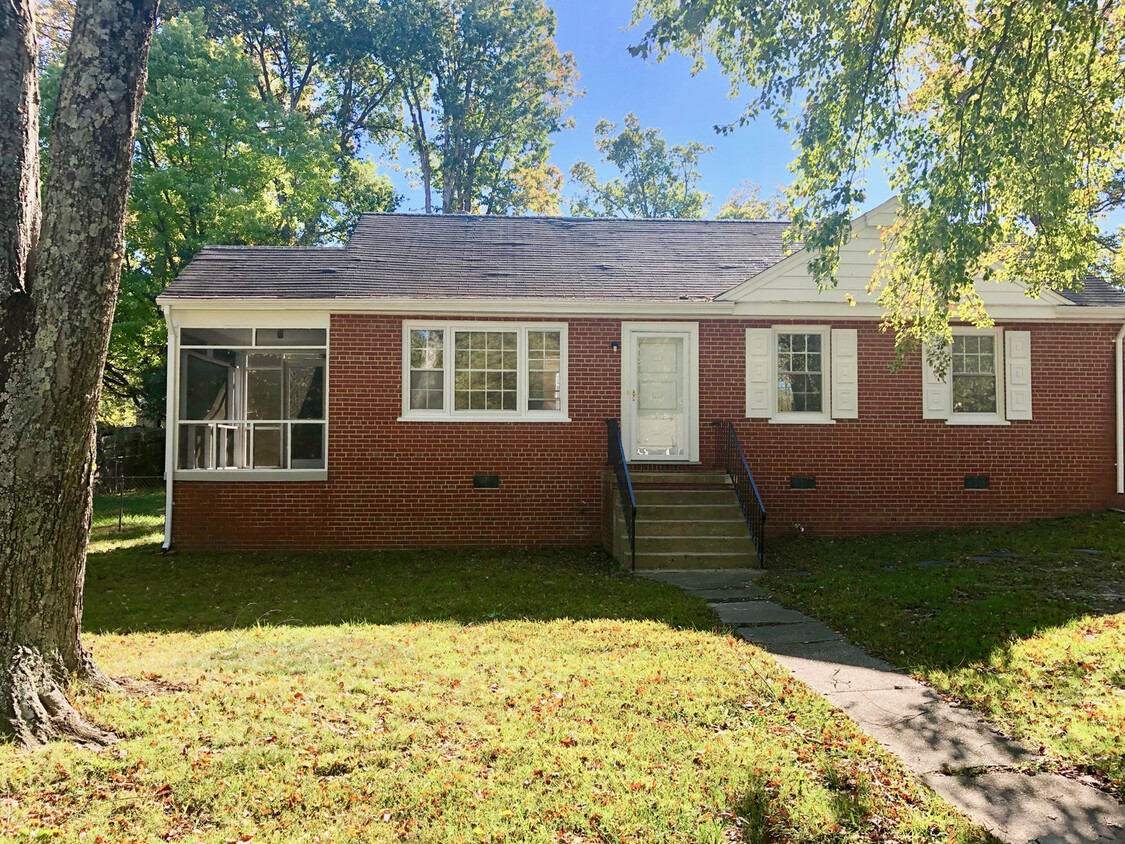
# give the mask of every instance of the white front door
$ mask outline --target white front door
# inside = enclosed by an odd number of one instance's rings
[[[625,324],[623,328],[622,416],[627,459],[634,461],[668,461],[689,462],[698,460],[697,324]]]

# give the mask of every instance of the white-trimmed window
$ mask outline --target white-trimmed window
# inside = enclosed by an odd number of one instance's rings
[[[776,423],[829,423],[838,418],[855,418],[858,414],[857,356],[857,331],[853,329],[833,329],[827,326],[779,325],[770,328],[747,328],[746,368],[746,416],[752,418],[767,418]]]
[[[998,327],[980,329],[960,326],[953,329],[952,345],[947,351],[945,372],[940,376],[933,364],[934,355],[926,348],[923,364],[923,418],[944,419],[948,424],[971,425],[1005,425],[1010,420],[1032,419],[1030,331],[1003,330]]]
[[[405,322],[403,328],[403,419],[440,421],[463,420],[567,421],[567,326],[563,324],[522,323],[428,322]]]
[[[177,471],[208,474],[222,472],[322,472],[326,470],[327,356],[327,330],[322,328],[183,328],[179,329],[176,405]]]
[[[828,379],[825,369],[828,347],[826,331],[802,329],[792,330],[778,329],[775,334],[776,340],[776,371],[777,379],[776,414],[827,416],[827,401],[825,389]]]
[[[1000,364],[997,334],[990,332],[955,332],[952,341],[950,368],[951,398],[951,412],[956,415],[999,415],[1001,398]]]

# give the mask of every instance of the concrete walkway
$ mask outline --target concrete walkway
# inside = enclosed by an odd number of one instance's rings
[[[1080,842],[1125,842],[1125,808],[1111,796],[1074,780],[1050,773],[1028,774],[1015,769],[1040,758],[1021,745],[1000,735],[969,710],[943,701],[930,686],[912,679],[900,669],[871,656],[814,619],[769,600],[745,569],[708,571],[661,571],[638,573],[645,577],[674,584],[708,601],[722,621],[733,627],[738,635],[771,653],[787,670],[848,714],[864,730],[897,756],[925,784],[999,838],[1012,843],[1069,844]]]

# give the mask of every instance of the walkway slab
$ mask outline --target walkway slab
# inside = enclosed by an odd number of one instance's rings
[[[770,600],[749,581],[753,572],[649,572],[645,576],[671,583],[708,599],[720,620],[734,627],[739,636],[770,652],[780,664],[847,714],[865,731],[902,760],[903,764],[942,797],[1003,840],[1023,844],[1066,844],[1125,842],[1125,808],[1110,796],[1079,782],[1055,775],[1027,773],[1022,769],[1042,758],[1002,735],[969,710],[946,702],[929,686],[908,676],[899,668],[870,655],[814,619]],[[737,595],[747,595],[747,600],[731,599]]]
[[[789,653],[779,653],[778,646],[771,643],[767,648],[778,662],[797,676],[815,691],[825,696],[839,692],[862,692],[895,690],[925,686],[904,673],[872,657],[867,657],[867,665],[855,664],[865,662],[861,657],[868,656],[849,643],[838,640],[834,642],[812,643],[802,646],[792,646]],[[826,648],[832,648],[838,653],[847,649],[859,651],[858,656],[848,653],[837,662],[812,656],[824,657]]]
[[[866,731],[902,759],[908,768],[917,774],[970,767],[1008,766],[1030,759],[1031,755],[1025,748],[997,733],[972,712],[946,703],[927,684],[903,684],[898,688],[832,692],[825,695],[829,701],[841,708]]]
[[[863,669],[886,676],[886,683],[893,687],[895,683],[901,683],[907,676],[904,670],[870,654],[841,638],[841,640],[817,643],[770,643],[766,649],[780,662],[788,666],[792,663],[791,671],[814,677],[821,671],[830,671],[835,674],[849,674],[848,668]]]
[[[785,608],[773,601],[754,601],[714,604],[713,608],[723,623],[735,625],[764,624],[783,624],[805,622],[810,623],[814,620],[799,612]]]
[[[767,648],[774,644],[817,643],[842,640],[843,636],[818,622],[802,622],[762,626],[740,627],[736,630],[736,634],[749,641]]]
[[[987,772],[974,776],[948,776],[929,774],[922,777],[923,782],[948,801],[1004,840],[1014,842],[1036,842],[1040,844],[1071,844],[1075,842],[1125,842],[1125,809],[1111,796],[1063,776],[1041,773],[1034,775],[1010,772]]]
[[[698,590],[687,590],[696,596],[708,601],[721,602],[744,600],[760,600],[767,599],[769,595],[753,584],[747,584],[738,587],[721,589],[714,589],[710,588]]]

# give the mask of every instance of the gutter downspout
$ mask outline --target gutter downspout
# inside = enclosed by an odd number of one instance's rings
[[[162,308],[167,327],[167,370],[165,428],[165,478],[166,494],[164,539],[161,547],[166,553],[171,547],[173,504],[173,482],[176,429],[175,395],[176,351],[176,337],[171,316],[171,307],[163,304]],[[1120,381],[1121,375],[1119,362],[1118,376]],[[1125,325],[1121,330],[1125,334]]]
[[[1125,364],[1123,364],[1123,340],[1125,340],[1125,324],[1123,324],[1115,338],[1116,400],[1116,487],[1118,495],[1125,494],[1125,406],[1123,402],[1125,398]]]

